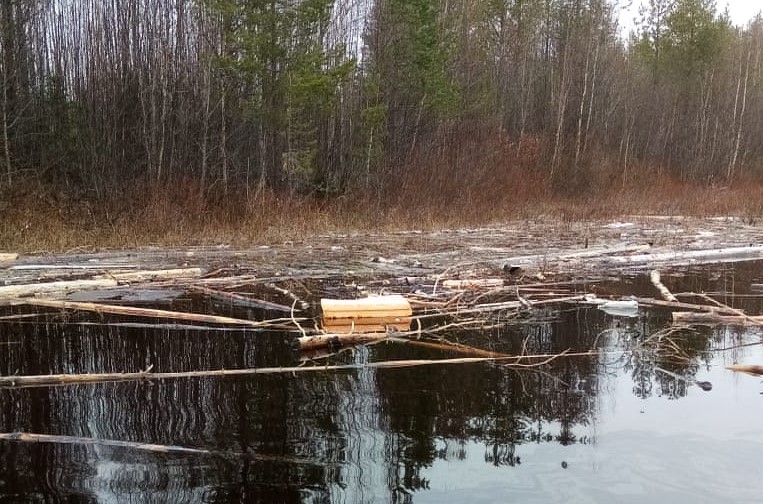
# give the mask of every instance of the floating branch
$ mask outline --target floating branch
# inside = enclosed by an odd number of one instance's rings
[[[365,369],[391,369],[438,365],[450,365],[494,362],[511,366],[523,361],[541,361],[535,365],[545,364],[557,358],[564,357],[596,356],[603,355],[622,355],[623,352],[599,352],[594,350],[581,352],[564,352],[553,354],[525,355],[501,357],[480,357],[425,360],[398,360],[374,362],[363,364],[312,366],[250,368],[242,369],[226,369],[199,371],[155,373],[149,370],[129,373],[67,374],[11,376],[0,376],[0,387],[11,388],[129,381],[210,377],[228,377],[264,374],[289,374],[311,372],[343,371]],[[526,367],[528,363],[521,366]]]

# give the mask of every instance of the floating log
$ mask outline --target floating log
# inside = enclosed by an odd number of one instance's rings
[[[763,375],[763,365],[751,364],[737,364],[733,365],[726,366],[726,370],[727,369],[737,372],[741,372],[755,376],[759,376]]]
[[[728,324],[731,325],[743,325],[750,324],[757,325],[763,323],[763,316],[729,315],[716,312],[672,312],[673,323],[712,325]]]
[[[62,281],[15,285],[9,285],[0,287],[0,299],[5,298],[12,298],[45,294],[46,295],[65,295],[72,292],[84,290],[99,289],[104,289],[118,286],[117,280],[109,278],[98,279]]]
[[[9,263],[14,261],[18,258],[18,254],[16,253],[0,253],[0,266],[4,263]]]
[[[160,280],[166,280],[190,278],[199,278],[203,273],[202,268],[174,268],[176,269],[154,270],[146,270],[116,273],[109,272],[93,277],[96,279],[113,279],[122,282],[148,282]]]
[[[275,321],[256,321],[203,314],[179,312],[165,310],[82,302],[74,302],[44,299],[27,298],[29,299],[18,299],[9,301],[13,305],[24,305],[95,312],[131,316],[182,320],[215,324],[288,329],[294,329],[292,325],[287,324],[287,319],[282,319]]]
[[[504,284],[504,280],[500,278],[484,278],[482,279],[476,278],[474,279],[448,280],[441,281],[441,285],[446,288],[455,289],[491,288],[502,287]]]
[[[609,259],[613,264],[628,265],[633,265],[663,263],[669,263],[672,265],[678,265],[698,263],[742,261],[755,260],[763,258],[763,246],[756,246],[720,248],[722,249],[699,250],[680,252],[669,252],[649,254],[639,254],[627,256],[616,256]]]
[[[401,295],[389,295],[385,296],[372,296],[367,298],[348,300],[322,299],[321,303],[323,324],[324,329],[334,332],[338,329],[348,329],[344,333],[356,327],[393,327],[397,330],[404,331],[410,328],[412,309],[407,299]]]
[[[385,339],[389,336],[384,332],[377,332],[373,333],[330,334],[323,334],[311,336],[305,336],[297,338],[296,343],[297,349],[304,351],[322,349],[328,348],[333,350],[347,346],[367,344],[380,341]]]

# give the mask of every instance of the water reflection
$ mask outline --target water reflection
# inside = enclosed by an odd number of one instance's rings
[[[173,380],[0,390],[0,426],[4,432],[22,431],[211,449],[212,455],[156,454],[109,446],[0,443],[0,500],[43,501],[50,500],[180,502],[416,502],[445,496],[444,489],[477,488],[473,494],[455,494],[450,501],[501,501],[517,492],[545,492],[546,501],[561,501],[547,490],[561,480],[559,471],[600,466],[587,462],[614,430],[629,450],[638,447],[616,425],[633,427],[638,417],[664,403],[711,405],[725,397],[722,385],[706,395],[693,384],[698,377],[720,372],[717,364],[744,357],[745,348],[713,355],[713,349],[756,340],[760,332],[727,328],[675,332],[654,340],[666,326],[666,312],[643,310],[635,320],[611,317],[591,307],[563,307],[540,322],[530,321],[479,333],[452,333],[448,338],[508,353],[553,354],[571,350],[601,349],[600,355],[557,359],[542,368],[521,370],[496,364],[472,364],[300,374],[260,375],[245,378]],[[294,365],[299,361],[289,344],[294,335],[276,332],[208,331],[179,327],[76,325],[87,317],[54,315],[41,324],[21,320],[0,326],[0,342],[17,341],[21,344],[1,345],[0,374],[21,374],[137,371],[153,364],[155,372]],[[381,360],[454,357],[439,350],[382,343],[339,355],[331,362],[359,364]],[[668,427],[680,431],[682,419],[677,418]],[[680,359],[665,350],[668,337],[672,350]],[[499,486],[510,479],[511,489]]]

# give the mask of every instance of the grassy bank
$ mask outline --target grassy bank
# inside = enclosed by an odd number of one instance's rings
[[[55,186],[31,182],[0,193],[0,250],[21,252],[64,251],[76,249],[125,248],[149,245],[198,245],[223,243],[242,246],[279,242],[322,233],[342,231],[377,231],[486,225],[494,222],[542,217],[564,221],[612,218],[633,214],[690,215],[698,216],[733,215],[753,221],[763,214],[763,183],[755,180],[741,181],[729,186],[680,182],[666,176],[653,175],[630,181],[624,188],[621,180],[599,181],[594,185],[576,190],[550,182],[532,170],[520,166],[474,170],[470,179],[449,179],[445,168],[423,164],[419,170],[403,170],[410,175],[400,179],[401,183],[383,192],[356,191],[340,197],[324,198],[263,190],[259,191],[233,190],[225,194],[212,192],[203,197],[191,181],[175,181],[160,188],[131,187],[118,194],[100,198],[64,191]]]

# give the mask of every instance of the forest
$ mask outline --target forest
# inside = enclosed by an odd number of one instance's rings
[[[108,228],[157,216],[134,210],[150,201],[178,209],[174,221],[230,206],[229,215],[258,213],[264,203],[278,213],[299,204],[304,211],[332,205],[339,209],[431,207],[438,216],[472,209],[513,212],[533,201],[610,196],[610,201],[623,201],[623,192],[641,187],[639,201],[658,188],[695,188],[695,204],[706,202],[708,189],[748,190],[763,179],[763,18],[759,15],[745,26],[735,26],[712,0],[645,0],[632,27],[618,26],[623,6],[614,0],[3,0],[0,5],[0,208],[6,216],[3,234],[15,244],[39,213],[70,223],[72,215]]]

